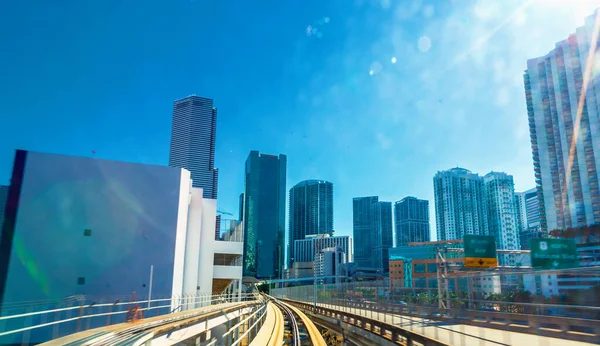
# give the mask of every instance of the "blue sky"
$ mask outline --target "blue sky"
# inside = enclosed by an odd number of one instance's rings
[[[432,176],[439,170],[460,166],[481,174],[494,170],[513,174],[517,191],[534,187],[533,173],[522,77],[527,58],[543,55],[553,48],[555,42],[566,38],[600,3],[592,0],[566,1],[460,0],[370,1],[364,0],[208,1],[192,0],[136,1],[97,0],[31,1],[8,0],[0,2],[0,184],[8,183],[15,148],[87,156],[94,150],[99,158],[157,164],[168,163],[172,101],[191,94],[214,98],[218,110],[216,165],[219,169],[219,206],[236,214],[238,194],[243,190],[243,165],[250,150],[288,155],[287,188],[304,179],[322,179],[334,182],[335,229],[338,234],[352,234],[352,197],[378,195],[381,200],[395,201],[409,195],[430,200],[432,233],[435,228]]]

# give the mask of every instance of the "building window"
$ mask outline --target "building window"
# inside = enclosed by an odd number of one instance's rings
[[[414,266],[414,272],[417,273],[425,273],[425,264],[423,263],[415,263]]]

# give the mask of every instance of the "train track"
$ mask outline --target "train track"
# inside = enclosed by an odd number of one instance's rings
[[[304,346],[308,345],[317,346],[326,346],[326,343],[318,329],[304,313],[295,307],[271,297],[269,297],[275,304],[287,317],[292,337],[291,340],[291,345],[296,346]],[[302,334],[309,336],[303,340]],[[306,334],[302,332],[306,330]]]
[[[300,332],[297,319],[293,311],[283,303],[274,299],[274,304],[284,313],[288,322],[291,333],[291,346],[301,346]]]

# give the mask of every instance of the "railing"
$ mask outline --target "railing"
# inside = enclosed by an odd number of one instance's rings
[[[467,301],[456,299],[449,309],[438,308],[436,299],[427,305],[418,305],[393,300],[393,296],[381,296],[377,294],[370,298],[356,297],[349,295],[352,290],[344,284],[335,285],[305,286],[272,289],[272,295],[280,299],[285,299],[319,308],[338,308],[344,311],[356,314],[365,313],[366,317],[376,319],[380,317],[393,320],[395,316],[407,316],[420,318],[420,323],[429,324],[433,321],[442,321],[452,324],[459,324],[472,325],[480,327],[570,339],[595,343],[600,342],[600,320],[541,315],[513,312],[508,309],[497,308],[502,311],[485,311],[474,309],[468,309]],[[562,308],[581,309],[577,311],[588,311],[590,315],[600,315],[600,307],[572,306],[559,305],[485,301],[471,301],[472,304],[481,304],[480,307],[487,307],[499,304],[508,304],[521,307],[522,311],[535,312],[551,310],[555,311]],[[359,286],[350,285],[355,289]]]
[[[0,316],[0,344],[20,343],[25,344],[46,341],[77,332],[109,325],[125,322],[127,313],[131,307],[138,306],[139,310],[143,311],[144,317],[153,317],[180,311],[229,302],[235,302],[239,300],[254,300],[256,296],[249,294],[244,294],[239,297],[235,295],[191,295],[160,297],[151,300],[145,299],[131,300],[115,298],[96,298],[81,296],[71,297],[61,301],[29,302],[6,304],[2,307],[3,316]]]
[[[406,329],[394,324],[393,318],[380,320],[379,318],[368,317],[362,314],[354,313],[348,310],[331,309],[320,305],[316,307],[311,304],[296,301],[284,300],[287,303],[314,315],[312,317],[321,315],[322,319],[319,323],[333,330],[339,329],[341,322],[353,327],[362,329],[394,343],[404,345],[415,345],[417,344],[431,346],[448,346],[450,345],[431,337],[426,336]],[[342,329],[342,333],[348,337],[348,332],[343,333],[343,329],[352,329],[347,327]],[[370,343],[376,344],[376,340],[370,339]]]

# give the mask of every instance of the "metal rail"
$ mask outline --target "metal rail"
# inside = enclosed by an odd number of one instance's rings
[[[114,315],[127,314],[127,310],[103,312],[97,312],[103,308],[108,308],[112,309],[116,306],[122,306],[138,304],[145,307],[140,307],[140,311],[146,311],[170,308],[174,302],[181,303],[176,310],[182,307],[193,306],[197,304],[209,304],[208,306],[227,301],[227,297],[222,295],[206,295],[189,297],[181,296],[176,296],[169,298],[163,298],[150,300],[122,301],[117,301],[113,303],[89,304],[60,308],[9,315],[0,317],[0,321],[8,321],[21,318],[28,318],[48,314],[54,314],[56,320],[15,329],[0,332],[0,337],[4,336],[46,327],[53,326],[76,321],[78,324],[76,332],[81,331],[79,323],[85,319],[89,321],[93,318],[107,316],[107,320],[106,325],[110,325],[110,317]],[[78,316],[59,319],[62,312],[68,312],[74,310],[78,310]],[[169,302],[169,304],[155,305],[151,304],[151,303]],[[243,295],[241,299],[247,298],[252,295]]]
[[[290,324],[292,335],[292,346],[300,346],[301,341],[300,338],[300,334],[297,321],[295,316],[291,309],[290,309],[284,304],[276,300],[274,300],[275,305],[287,315],[287,319]]]
[[[84,336],[80,341],[75,341],[71,344],[80,344],[81,340],[88,340],[84,343],[89,346],[107,346],[118,345],[122,343],[132,344],[134,338],[143,337],[143,333],[154,331],[156,335],[160,335],[167,331],[160,330],[161,327],[166,327],[170,324],[176,323],[171,329],[180,328],[183,326],[197,323],[201,321],[219,316],[224,312],[226,313],[239,310],[250,305],[254,305],[262,302],[258,301],[251,302],[229,303],[220,304],[188,313],[181,313],[177,316],[169,317],[153,321],[139,323],[115,332],[104,332],[99,329],[97,334]]]
[[[282,300],[287,304],[292,305],[302,310],[311,312],[316,315],[319,315],[357,327],[393,342],[406,345],[412,345],[416,342],[422,345],[435,346],[450,346],[450,345],[440,341],[412,331],[402,328],[399,326],[357,314],[335,309],[331,309],[320,306],[315,307],[311,304],[304,302],[286,300]]]

